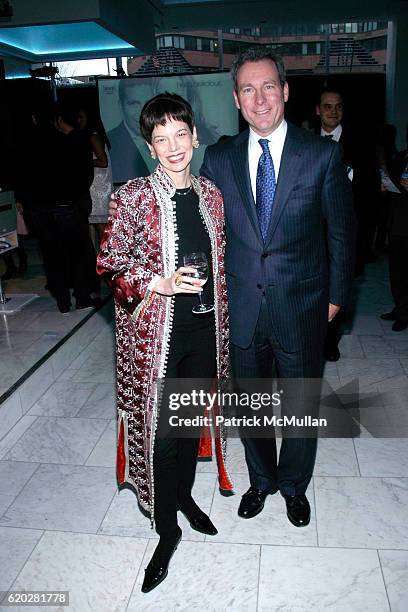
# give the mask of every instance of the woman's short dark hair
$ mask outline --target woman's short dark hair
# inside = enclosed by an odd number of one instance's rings
[[[283,87],[286,82],[286,72],[282,57],[274,53],[270,48],[263,46],[253,47],[244,50],[234,59],[231,68],[231,72],[233,79],[235,92],[237,89],[237,74],[240,67],[247,62],[257,62],[265,59],[269,59],[275,64],[278,74],[281,86]]]
[[[157,95],[145,103],[141,112],[140,119],[140,129],[143,136],[146,141],[151,144],[153,130],[158,125],[164,126],[167,122],[169,118],[186,123],[192,132],[195,125],[194,115],[191,106],[185,99],[178,95],[173,93],[166,92]]]

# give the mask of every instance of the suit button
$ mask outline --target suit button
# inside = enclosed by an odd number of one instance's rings
[[[257,286],[258,289],[262,289],[262,287],[263,289],[262,284],[258,283]]]
[[[262,253],[261,257],[263,258],[267,258],[269,255],[269,253],[265,252],[263,253]]]

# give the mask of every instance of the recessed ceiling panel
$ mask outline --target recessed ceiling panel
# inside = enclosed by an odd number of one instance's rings
[[[40,55],[68,53],[77,53],[95,51],[107,51],[117,49],[136,49],[132,45],[113,34],[95,22],[79,22],[73,23],[39,26],[4,28],[0,28],[0,43],[10,46],[35,55]]]

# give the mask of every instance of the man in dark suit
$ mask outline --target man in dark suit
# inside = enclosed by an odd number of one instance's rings
[[[336,142],[341,142],[343,150],[343,160],[347,167],[348,177],[351,182],[353,180],[355,147],[353,144],[353,136],[346,130],[342,127],[343,111],[344,107],[343,103],[343,99],[340,93],[336,91],[327,89],[322,92],[319,98],[319,102],[316,106],[316,113],[320,120],[320,126],[316,129],[316,133],[325,138],[331,139]],[[340,328],[344,318],[344,309],[341,309],[339,313],[329,322],[325,341],[324,356],[326,360],[334,362],[339,360],[340,356],[338,345],[340,338]]]
[[[343,124],[344,104],[342,95],[336,90],[327,88],[321,92],[316,109],[316,113],[320,120],[320,125],[316,132],[321,136],[340,143],[343,151],[343,161],[347,168],[348,177],[351,183],[354,199],[354,206],[358,221],[356,263],[355,268],[357,277],[363,273],[365,264],[373,260],[372,246],[377,219],[380,191],[380,178],[375,157],[374,137],[370,138]],[[325,360],[330,361],[337,361],[340,357],[338,346],[340,335],[340,328],[345,316],[345,310],[341,309],[340,313],[329,323],[325,344]]]
[[[113,183],[122,183],[139,176],[147,176],[150,172],[148,165],[148,159],[149,155],[147,147],[140,133],[139,122],[140,113],[144,104],[151,96],[151,85],[138,79],[120,79],[118,91],[120,108],[123,119],[119,125],[107,133],[108,138],[111,146],[110,155],[112,166]]]
[[[376,130],[365,130],[361,132],[356,126],[351,127],[343,124],[344,103],[342,95],[338,91],[331,89],[325,89],[320,96],[319,102],[316,107],[316,113],[320,117],[321,125],[319,132],[321,136],[330,137],[342,145],[344,162],[349,168],[348,176],[352,182],[352,189],[357,222],[356,277],[364,273],[364,264],[374,261],[375,257],[372,248],[377,223],[378,211],[381,193],[380,188],[380,177],[376,155]]]
[[[280,378],[318,378],[322,376],[323,348],[328,320],[332,320],[348,298],[353,272],[353,217],[350,185],[338,145],[288,124],[284,118],[284,106],[289,94],[283,62],[268,49],[260,47],[244,51],[233,63],[234,100],[250,128],[226,141],[207,148],[201,172],[216,183],[224,197],[227,237],[226,266],[230,319],[231,358],[234,378],[271,378],[273,363]],[[316,450],[316,438],[283,438],[278,461],[275,439],[243,439],[251,486],[242,498],[238,513],[242,518],[250,518],[262,511],[266,496],[280,490],[286,501],[288,518],[295,526],[306,526],[310,520],[310,507],[305,493],[313,472]]]
[[[408,258],[408,148],[396,155],[391,165],[390,177],[401,193],[389,193],[390,206],[388,223],[389,241],[389,272],[391,289],[395,304],[393,311],[380,315],[383,320],[394,321],[392,328],[393,332],[400,332],[406,330],[408,326],[408,275],[406,270]],[[408,128],[407,130],[407,145],[408,143]]]

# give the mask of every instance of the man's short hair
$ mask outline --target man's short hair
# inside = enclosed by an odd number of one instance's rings
[[[286,72],[282,57],[279,55],[274,53],[270,48],[263,46],[259,46],[257,47],[251,47],[238,54],[233,61],[231,68],[231,72],[233,79],[235,92],[237,89],[237,76],[239,68],[245,63],[250,62],[257,62],[266,59],[271,60],[275,65],[277,69],[281,85],[284,86],[286,82]]]
[[[334,88],[328,87],[326,87],[321,90],[316,102],[317,106],[320,106],[322,98],[324,94],[333,94],[337,95],[341,98],[343,105],[344,103],[344,99],[343,95],[340,91],[333,87]]]
[[[130,91],[133,93],[134,89],[141,86],[150,87],[151,91],[151,95],[157,93],[159,89],[161,81],[161,77],[154,76],[147,79],[144,77],[123,77],[119,79],[118,92],[119,102],[123,105]]]

